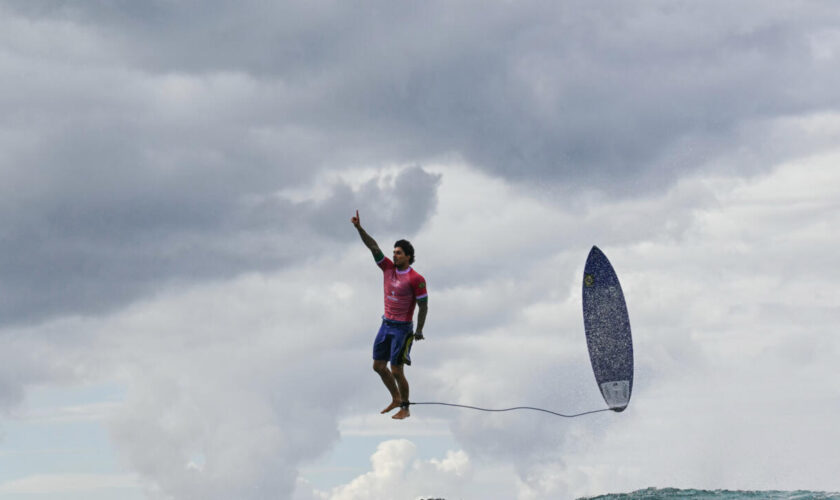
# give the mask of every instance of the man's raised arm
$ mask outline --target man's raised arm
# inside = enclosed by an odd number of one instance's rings
[[[380,261],[384,256],[384,254],[378,246],[377,242],[363,229],[360,223],[360,219],[358,210],[356,210],[356,215],[351,218],[351,223],[356,227],[363,242],[371,251],[375,260]]]

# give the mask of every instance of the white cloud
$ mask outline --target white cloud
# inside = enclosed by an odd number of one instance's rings
[[[429,279],[430,309],[426,341],[415,346],[409,375],[414,400],[454,402],[493,407],[526,404],[568,413],[603,407],[591,374],[581,328],[579,279],[588,244],[599,243],[614,263],[627,295],[635,338],[637,370],[634,399],[627,411],[566,420],[536,413],[487,414],[442,407],[414,407],[411,420],[399,424],[375,414],[387,395],[370,367],[370,347],[381,305],[378,272],[360,241],[276,274],[244,274],[233,280],[176,288],[105,317],[66,318],[16,331],[10,361],[20,352],[40,352],[36,380],[117,378],[129,388],[111,424],[115,446],[152,491],[181,498],[262,498],[266,491],[309,491],[296,480],[298,469],[324,455],[341,435],[404,434],[422,446],[423,437],[451,433],[463,450],[435,461],[417,459],[416,447],[401,440],[379,449],[370,472],[334,490],[311,494],[345,498],[384,491],[396,481],[407,481],[415,495],[464,496],[490,475],[515,498],[553,498],[656,486],[761,487],[837,489],[831,423],[840,401],[829,383],[840,346],[833,335],[837,295],[830,253],[813,251],[834,246],[836,235],[820,229],[837,223],[833,204],[840,181],[831,167],[837,158],[830,154],[784,164],[749,183],[737,177],[687,178],[656,200],[602,200],[590,206],[570,200],[536,198],[466,167],[436,166],[442,175],[438,211],[413,239],[420,258],[416,266]],[[552,229],[541,234],[514,224],[517,219]],[[413,484],[413,471],[421,471],[438,482]],[[613,230],[612,214],[621,214],[621,232]],[[500,207],[510,208],[494,226],[492,218]],[[393,237],[368,227],[377,239]],[[813,467],[798,465],[821,457]]]
[[[828,385],[840,345],[832,333],[838,300],[830,254],[814,250],[836,246],[836,233],[822,229],[837,225],[833,207],[840,192],[834,153],[782,164],[761,177],[745,180],[738,177],[688,178],[657,200],[600,200],[597,209],[581,213],[582,226],[562,225],[569,212],[525,199],[520,206],[517,193],[468,170],[447,170],[441,183],[439,215],[414,243],[435,262],[425,262],[431,289],[429,343],[415,347],[417,363],[410,371],[415,400],[455,402],[491,407],[528,404],[566,412],[602,407],[590,372],[580,325],[579,281],[585,247],[575,251],[563,247],[598,234],[597,226],[610,223],[611,214],[620,214],[626,237],[604,232],[613,239],[604,247],[618,270],[628,298],[636,346],[637,378],[635,395],[629,411],[566,421],[531,413],[489,415],[448,408],[415,407],[415,417],[452,420],[452,432],[467,452],[486,461],[516,464],[521,498],[550,498],[661,486],[797,489],[804,484],[831,491],[839,488],[829,470],[839,467],[828,444],[833,433],[830,414],[838,408],[840,395]],[[492,213],[496,204],[560,230],[545,233],[538,248],[552,248],[544,257],[521,260],[516,237],[484,250],[485,243],[497,240],[492,223],[460,224],[458,203],[468,203],[475,214]],[[456,280],[448,273],[435,291],[435,272],[439,269],[467,271]],[[489,280],[479,267],[489,261],[500,280]],[[466,202],[454,185],[472,186]],[[558,290],[546,289],[545,282],[565,282]],[[450,226],[471,229],[467,234],[446,230]],[[818,467],[799,467],[821,456]],[[782,444],[771,436],[790,435]]]
[[[94,403],[50,408],[41,408],[34,410],[20,411],[16,409],[13,413],[13,419],[28,422],[53,423],[88,421],[103,421],[111,417],[120,407],[120,402],[98,402]]]
[[[463,496],[464,485],[471,483],[472,467],[468,455],[462,451],[449,451],[442,459],[423,460],[416,458],[416,446],[411,441],[403,439],[382,442],[370,459],[372,470],[347,483],[321,495],[330,500],[378,499],[385,500],[397,497],[402,498],[459,498]]]
[[[447,419],[422,416],[417,416],[405,425],[396,425],[392,420],[384,418],[377,412],[371,411],[370,413],[360,414],[354,414],[342,419],[339,423],[339,430],[342,436],[380,436],[393,434],[405,437],[428,436],[449,436],[450,432]],[[378,388],[375,383],[371,386]]]
[[[552,498],[660,486],[797,489],[805,486],[828,490],[839,489],[832,471],[840,467],[831,448],[839,437],[829,415],[840,408],[840,394],[830,382],[840,345],[834,332],[838,311],[837,272],[829,249],[837,245],[839,182],[836,153],[827,153],[779,165],[762,176],[747,180],[737,177],[687,178],[657,200],[599,200],[597,208],[583,213],[578,227],[562,225],[563,215],[538,218],[550,230],[531,248],[563,248],[569,241],[598,243],[598,227],[621,221],[622,229],[603,232],[608,241],[603,247],[612,260],[624,285],[634,332],[637,368],[634,400],[625,414],[592,416],[570,422],[530,415],[486,415],[447,410],[455,437],[471,456],[516,463],[523,483],[522,498]],[[510,258],[492,259],[500,276],[516,275],[513,294],[496,282],[472,298],[469,317],[480,317],[482,297],[502,294],[508,315],[497,315],[492,297],[486,304],[493,324],[465,330],[458,325],[457,306],[439,311],[450,317],[438,318],[446,346],[433,353],[445,359],[436,362],[429,399],[488,405],[513,398],[560,409],[600,405],[585,356],[577,292],[541,297],[534,292],[557,280],[577,289],[585,251],[579,249],[574,260],[567,250],[553,251],[553,258],[516,260],[516,250],[502,251]],[[476,195],[474,213],[489,209],[494,202],[517,208],[516,200]],[[479,252],[446,253],[448,266],[470,268],[469,258]],[[484,234],[480,223],[461,246],[493,240],[491,223]],[[443,180],[440,211],[448,214],[447,179]],[[575,272],[558,267],[552,262],[566,262]],[[479,194],[483,184],[472,179]],[[445,291],[457,297],[459,288]],[[502,232],[508,238],[516,229]]]
[[[126,489],[132,489],[138,487],[138,481],[136,476],[128,474],[111,475],[91,474],[40,474],[0,483],[0,494],[8,495],[17,494],[37,495],[56,494],[67,494],[83,492],[97,493],[103,490]]]

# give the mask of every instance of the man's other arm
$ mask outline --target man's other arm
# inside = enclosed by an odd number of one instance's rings
[[[428,296],[418,300],[417,303],[419,309],[418,314],[417,327],[415,331],[415,340],[422,340],[424,337],[423,333],[423,329],[425,322],[428,309]]]

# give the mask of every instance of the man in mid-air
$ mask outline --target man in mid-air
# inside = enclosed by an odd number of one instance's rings
[[[409,356],[413,340],[423,340],[423,329],[428,308],[428,298],[425,279],[410,267],[414,260],[414,248],[407,240],[399,240],[394,244],[393,261],[386,257],[374,239],[361,227],[358,209],[351,221],[358,231],[363,242],[370,249],[377,264],[382,269],[384,276],[384,312],[382,324],[373,344],[373,368],[379,375],[392,397],[391,403],[380,413],[385,414],[396,408],[400,408],[394,419],[404,419],[410,416],[409,407],[409,386],[404,373],[404,365],[410,365],[411,361]],[[413,318],[416,303],[419,309],[416,331],[413,329]],[[387,365],[390,360],[390,371]]]

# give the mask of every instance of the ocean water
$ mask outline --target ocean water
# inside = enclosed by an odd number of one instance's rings
[[[840,493],[804,491],[748,491],[712,490],[678,489],[672,488],[649,488],[628,493],[612,494],[590,497],[585,497],[579,500],[662,500],[678,499],[705,500],[825,500],[840,500]]]

